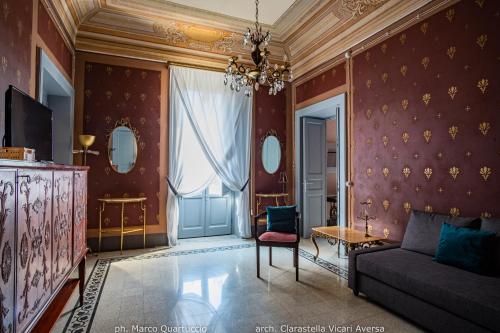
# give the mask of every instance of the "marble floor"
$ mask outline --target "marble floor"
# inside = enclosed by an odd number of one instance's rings
[[[277,248],[273,249],[273,267],[268,267],[266,247],[261,252],[261,280],[255,277],[255,248],[252,241],[239,239],[233,236],[224,236],[184,240],[177,247],[127,251],[123,255],[133,259],[111,261],[89,332],[215,332],[219,333],[256,332],[303,332],[299,328],[316,328],[318,332],[351,332],[356,332],[357,324],[361,327],[383,327],[383,332],[420,332],[420,329],[363,297],[355,297],[347,286],[347,281],[328,270],[304,258],[300,258],[300,282],[295,281],[291,250]],[[336,249],[320,241],[320,258],[330,262],[343,269],[347,270],[347,260],[337,258]],[[76,304],[77,296],[75,292],[57,323],[54,332],[63,332]],[[211,248],[221,246],[237,246],[233,249],[213,252],[202,251],[186,255],[164,256],[167,254],[187,250]],[[117,251],[88,256],[88,275],[98,259],[115,258],[121,256]],[[315,252],[311,240],[302,240],[301,248],[311,253]],[[147,259],[133,260],[145,255]]]

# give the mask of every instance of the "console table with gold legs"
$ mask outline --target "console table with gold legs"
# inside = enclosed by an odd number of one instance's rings
[[[132,233],[140,231],[144,232],[143,233],[143,245],[145,249],[146,243],[146,206],[145,202],[147,198],[145,197],[138,197],[136,198],[102,198],[97,200],[101,203],[99,214],[99,237],[98,250],[100,253],[101,247],[101,243],[102,233],[113,233],[120,232],[120,251],[122,254],[123,246],[123,242],[124,234]],[[102,228],[102,215],[105,209],[106,204],[121,204],[121,220],[120,227]],[[124,227],[124,214],[125,204],[133,204],[135,203],[140,203],[140,208],[143,213],[143,226],[132,226]]]

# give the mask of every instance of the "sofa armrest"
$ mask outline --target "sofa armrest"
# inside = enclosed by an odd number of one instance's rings
[[[349,252],[348,265],[348,287],[353,290],[354,294],[356,295],[358,294],[357,285],[356,275],[357,271],[356,266],[356,260],[358,255],[375,252],[398,248],[400,247],[401,243],[394,243],[385,245],[366,248],[355,250]]]

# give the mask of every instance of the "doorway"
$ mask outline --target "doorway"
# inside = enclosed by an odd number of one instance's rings
[[[335,220],[335,224],[343,227],[347,226],[347,192],[345,187],[347,176],[346,111],[346,94],[341,94],[336,96],[296,111],[295,116],[295,162],[297,166],[295,177],[297,206],[302,216],[302,236],[309,239],[313,227],[326,226]],[[327,126],[330,131],[333,124],[335,125],[335,142],[328,142],[328,136],[332,137],[331,133],[327,133]],[[330,210],[332,201],[335,201],[335,211]],[[332,191],[332,182],[336,188]],[[333,176],[336,181],[331,181]],[[330,216],[330,213],[337,216]]]
[[[337,172],[336,168],[337,162],[337,119],[326,119],[326,143],[327,155],[326,162],[327,166],[326,173],[326,187],[327,205],[326,203],[327,226],[333,226],[337,225]]]
[[[216,175],[211,182],[202,190],[197,193],[185,196],[180,198],[179,235],[179,239],[188,238],[212,236],[227,235],[232,233],[232,209],[233,197],[232,193],[222,182]]]
[[[72,86],[61,72],[40,47],[38,50],[39,68],[38,83],[38,101],[52,110],[52,140],[53,160],[55,163],[72,165],[73,161],[73,141],[74,107],[74,90]]]

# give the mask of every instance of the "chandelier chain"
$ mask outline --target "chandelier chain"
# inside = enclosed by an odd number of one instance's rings
[[[258,18],[258,14],[259,14],[258,12],[259,0],[257,0],[255,1],[256,7],[256,16],[255,14],[256,22],[255,24],[257,28],[259,24]]]

